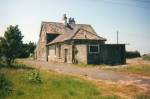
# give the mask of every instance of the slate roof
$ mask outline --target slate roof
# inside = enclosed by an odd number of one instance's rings
[[[52,41],[47,44],[48,45],[56,43],[66,41],[64,40],[77,39],[84,39],[97,40],[101,40],[106,41],[106,39],[99,36],[97,34],[94,30],[91,25],[85,24],[75,24],[70,26],[73,28],[71,28],[64,26],[64,24],[63,23],[53,22],[42,22],[41,30],[45,30],[43,31],[46,32],[48,34],[61,34]],[[81,32],[85,32],[91,35],[90,36],[89,38],[88,36],[85,38],[79,36],[78,38],[74,38],[75,35]]]
[[[40,27],[43,27],[45,32],[49,34],[53,34],[54,33],[59,34],[63,34],[67,32],[74,32],[72,31],[79,29],[82,25],[82,27],[87,28],[85,29],[93,33],[96,33],[92,27],[90,26],[92,25],[84,24],[76,24],[73,26],[73,30],[70,29],[65,27],[63,23],[55,22],[42,22],[42,26]]]

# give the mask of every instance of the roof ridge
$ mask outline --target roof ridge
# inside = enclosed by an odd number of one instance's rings
[[[58,23],[63,24],[63,22],[59,22],[51,21],[42,21],[42,23]],[[89,24],[79,24],[81,23],[77,24],[77,23],[74,25],[81,25],[92,26]]]
[[[44,23],[54,23],[57,24],[55,23],[60,24],[64,24],[61,22],[54,22],[42,21],[42,25]]]

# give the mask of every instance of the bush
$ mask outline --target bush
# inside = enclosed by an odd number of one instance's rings
[[[150,54],[145,54],[141,57],[145,60],[150,60]]]
[[[4,61],[1,59],[0,60],[0,68],[4,67],[5,65]]]
[[[12,83],[7,79],[9,78],[5,78],[7,77],[3,74],[0,74],[0,96],[3,96],[10,93],[12,90]]]
[[[126,58],[134,58],[141,57],[140,52],[136,51],[126,51]]]
[[[39,84],[43,83],[42,82],[42,78],[41,80],[40,74],[38,70],[33,70],[29,72],[28,71],[28,76],[27,77],[29,81],[29,82]]]

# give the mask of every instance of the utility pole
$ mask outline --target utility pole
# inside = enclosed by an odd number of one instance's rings
[[[118,35],[119,32],[117,30],[117,44],[119,44],[119,40]]]

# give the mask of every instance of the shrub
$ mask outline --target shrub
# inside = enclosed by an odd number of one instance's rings
[[[150,60],[150,54],[145,54],[141,57],[145,60]]]
[[[0,96],[3,96],[10,93],[12,90],[12,84],[4,74],[0,74]]]
[[[134,58],[141,57],[140,52],[136,51],[126,51],[126,58]]]
[[[27,77],[29,81],[29,82],[39,84],[43,83],[42,82],[42,78],[41,80],[40,74],[38,70],[33,70],[29,72],[28,71],[28,76]]]
[[[4,67],[5,65],[4,61],[0,58],[0,68]]]

